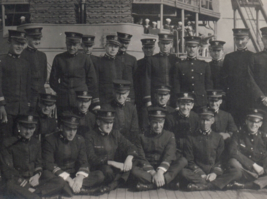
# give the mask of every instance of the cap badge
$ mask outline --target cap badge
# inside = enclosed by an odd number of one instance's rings
[[[76,120],[76,118],[75,117],[71,117],[71,122],[75,122]]]
[[[184,93],[184,97],[188,97],[188,93]]]
[[[216,92],[212,92],[212,95],[216,95]]]
[[[156,111],[156,114],[159,115],[161,114],[161,111]]]
[[[219,45],[219,42],[215,42],[215,45]]]
[[[29,115],[31,116],[28,116],[28,121],[32,121],[33,120],[33,116]]]
[[[75,34],[73,33],[72,32],[71,37],[75,37]]]

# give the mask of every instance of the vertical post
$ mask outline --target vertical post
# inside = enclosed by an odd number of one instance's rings
[[[234,21],[234,28],[236,28],[236,9],[234,9],[233,12],[233,16],[234,18],[233,17]],[[234,42],[234,51],[236,51],[236,47]]]
[[[199,13],[196,12],[195,21],[195,26],[196,30],[195,28],[196,33],[196,36],[198,36],[198,25],[199,17]]]
[[[5,26],[5,7],[2,3],[2,26],[3,34],[4,34]],[[3,35],[3,36],[4,36],[4,35]]]
[[[182,9],[181,12],[182,28],[182,34],[181,39],[180,43],[181,41],[182,53],[184,53],[184,42],[185,44],[184,39],[185,33],[184,35],[185,31],[185,18],[184,9]]]
[[[259,45],[259,10],[260,9],[256,8],[256,40]]]
[[[163,27],[163,3],[161,0],[160,11],[160,23],[161,23],[160,27],[160,31],[162,31]]]
[[[81,11],[80,16],[80,23],[83,23],[81,24],[85,23],[85,18],[84,20],[85,12],[85,0],[81,0],[81,6],[80,13]]]
[[[217,21],[214,21],[214,39],[216,40],[217,39],[218,29]]]

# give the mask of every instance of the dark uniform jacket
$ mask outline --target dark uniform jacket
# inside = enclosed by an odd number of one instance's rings
[[[212,126],[212,130],[215,132],[221,133],[222,132],[226,133],[226,132],[231,134],[231,135],[238,130],[236,125],[235,124],[234,120],[231,114],[222,110],[219,110],[218,113],[215,114],[215,121]]]
[[[174,133],[176,141],[176,145],[177,149],[179,152],[183,152],[184,144],[185,146],[186,139],[188,135],[192,135],[195,131],[196,132],[199,126],[199,118],[197,114],[195,112],[191,111],[188,118],[180,114],[179,111],[176,111],[166,116],[164,127],[164,129]]]
[[[267,134],[263,132],[258,131],[258,133],[254,135],[248,133],[246,129],[238,133],[234,134],[231,141],[230,146],[229,144],[230,157],[234,158],[240,162],[245,169],[252,170],[253,168],[252,164],[256,163],[262,166],[263,166],[265,173],[267,170]]]
[[[222,172],[221,163],[221,155],[224,149],[224,144],[223,137],[219,134],[212,132],[209,134],[204,135],[199,129],[198,131],[196,131],[194,135],[188,136],[187,141],[187,142],[184,148],[184,152],[185,156],[188,161],[188,167],[196,173],[201,175],[204,174],[217,173],[215,174],[220,175],[224,172]]]
[[[22,58],[26,60],[30,63],[31,70],[31,74],[32,82],[31,87],[35,92],[40,93],[45,93],[45,91],[44,84],[46,83],[47,75],[47,58],[45,53],[29,47],[28,47],[22,52],[21,57]]]
[[[251,67],[253,53],[247,50],[242,51],[237,51],[227,54],[225,57],[221,71],[221,80],[222,88],[226,93],[226,102],[227,110],[238,109],[248,108],[252,106],[252,94],[254,87],[254,79],[251,74],[250,69],[250,65]]]
[[[106,165],[108,160],[115,160],[116,162],[115,156],[118,150],[119,151],[124,151],[125,155],[125,159],[127,155],[132,155],[136,157],[138,156],[135,146],[116,130],[112,130],[109,135],[107,135],[103,133],[97,128],[85,136],[86,144],[86,150],[90,164],[91,165],[93,170],[98,170],[96,169],[100,166]]]
[[[19,184],[24,180],[22,179],[28,179],[37,173],[42,171],[42,163],[41,148],[41,144],[39,140],[33,135],[29,140],[18,136],[17,137],[13,136],[15,137],[10,137],[5,139],[2,144],[1,149],[1,167],[2,173],[6,180],[13,180]]]
[[[143,97],[145,85],[145,70],[147,57],[145,57],[137,61],[137,68],[134,75],[134,80],[135,96],[135,100],[136,104],[138,107],[142,107],[144,104]]]
[[[79,54],[72,55],[67,52],[63,52],[65,53],[58,54],[54,59],[50,76],[50,85],[53,90],[57,93],[57,102],[58,106],[74,106],[75,101],[76,97],[75,95],[75,91],[80,91],[87,90],[92,93],[93,97],[93,102],[98,103],[98,90],[96,74],[91,59],[87,56],[83,54]]]
[[[31,78],[30,63],[24,59],[16,56],[9,53],[1,60],[0,65],[0,105],[5,105],[7,113],[11,115],[26,114],[29,108],[28,104],[31,100]]]
[[[126,67],[123,66],[125,65],[121,63],[120,59],[114,58],[109,57],[108,55],[104,55],[103,57],[99,57],[96,63],[95,64],[95,68],[99,85],[99,92],[100,102],[101,104],[110,103],[112,100],[114,95],[113,92],[114,91],[113,84],[113,80],[117,79],[121,79],[128,80],[132,81],[132,74],[128,74],[129,70],[128,72],[130,66]]]
[[[57,130],[57,120],[56,118],[48,117],[50,116],[43,114],[39,109],[38,114],[38,122],[37,129],[36,131],[43,136],[47,136],[48,134],[55,133]]]
[[[153,95],[154,89],[157,86],[164,85],[168,85],[172,86],[172,84],[171,75],[175,66],[176,62],[180,61],[179,60],[174,54],[164,55],[161,53],[159,53],[147,58],[145,72],[145,85],[143,97],[145,102],[151,101],[151,95],[153,99]]]
[[[175,138],[173,133],[165,130],[161,131],[163,132],[159,134],[152,133],[151,130],[147,130],[141,135],[139,137],[137,147],[139,155],[140,153],[140,158],[139,162],[144,169],[148,171],[151,170],[158,169],[156,168],[161,167],[167,170],[169,169],[171,163],[175,160],[176,160],[176,154],[175,156],[176,149]]]
[[[138,118],[136,108],[131,102],[127,102],[123,105],[114,100],[109,104],[103,105],[103,108],[111,109],[115,110],[115,118],[114,122],[113,127],[114,130],[118,130],[122,135],[134,144],[135,143],[139,133],[139,129]]]
[[[84,139],[81,135],[76,135],[72,141],[68,141],[62,134],[62,132],[57,132],[45,138],[42,150],[43,151],[42,155],[43,155],[44,168],[52,172],[57,176],[65,172],[69,173],[69,174],[73,175],[79,172],[89,173],[89,169],[86,152]]]
[[[135,100],[134,79],[134,75],[137,68],[137,61],[135,57],[131,55],[126,52],[120,52],[120,50],[116,56],[117,61],[118,59],[117,67],[122,68],[124,72],[123,79],[127,80],[131,82],[131,85],[129,97],[133,102]],[[122,66],[119,66],[120,65]]]
[[[220,83],[221,76],[220,78],[221,73],[222,72],[220,72],[223,65],[223,60],[211,60],[213,61],[209,62],[211,73],[211,77],[213,84],[213,88],[215,89],[219,89],[221,88]]]
[[[195,102],[195,106],[199,107],[200,106],[204,106],[208,103],[207,102],[206,90],[211,89],[213,88],[213,84],[211,78],[211,74],[210,67],[208,63],[204,61],[196,59],[190,59],[188,58],[176,64],[175,70],[173,74],[173,88],[175,97],[177,93],[184,92],[191,92],[196,95]]]

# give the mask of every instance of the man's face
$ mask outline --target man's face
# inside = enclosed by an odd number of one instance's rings
[[[91,100],[87,101],[85,101],[77,100],[77,105],[79,112],[83,113],[83,114],[87,113],[88,110],[90,105],[91,105]]]
[[[211,99],[209,97],[209,107],[215,110],[219,110],[221,103],[222,105],[222,100],[220,99],[221,100],[217,100]]]
[[[46,115],[50,115],[54,109],[55,108],[55,104],[53,105],[46,105],[42,103],[40,103],[40,107],[43,114]]]
[[[26,139],[30,139],[32,136],[36,128],[36,126],[33,128],[27,128],[24,126],[20,124],[18,124],[18,129],[20,130],[19,134],[24,138]]]
[[[114,122],[101,120],[99,120],[98,118],[97,123],[102,132],[107,133],[105,134],[110,134],[111,130],[112,132]]]
[[[211,47],[210,52],[210,54],[213,60],[218,60],[222,59],[223,54],[223,50],[217,49],[212,49]]]
[[[170,50],[172,46],[172,41],[171,43],[167,43],[166,45],[166,43],[158,42],[158,45],[160,49],[160,52],[165,53],[170,53]]]
[[[196,57],[198,53],[199,47],[198,45],[186,45],[186,51],[188,56],[191,57]]]
[[[23,51],[25,47],[25,44],[20,43],[14,40],[11,40],[10,47],[9,51],[13,54],[20,55]]]
[[[120,104],[124,104],[126,100],[129,95],[129,92],[131,91],[127,91],[124,93],[116,92],[116,101],[120,103]]]
[[[77,127],[75,128],[70,128],[70,127],[63,124],[62,127],[63,135],[68,141],[72,141],[74,139],[77,132]]]
[[[158,105],[163,106],[167,105],[168,102],[170,98],[170,94],[166,93],[168,94],[157,93],[155,96],[156,98],[156,102],[157,100]]]
[[[206,118],[208,117],[200,117],[200,127],[202,131],[209,131],[211,130],[211,126],[214,122],[214,117]]]
[[[153,56],[155,47],[154,46],[152,47],[143,47],[142,49],[146,57],[147,56],[148,57]]]
[[[66,42],[67,50],[71,55],[72,53],[72,55],[77,53],[79,49],[80,45],[80,43]]]
[[[262,36],[262,41],[264,45],[264,48],[267,49],[267,35],[263,35],[265,36]]]
[[[243,37],[234,37],[234,41],[237,48],[238,49],[244,49],[246,47],[249,40],[249,37],[247,36]]]
[[[112,44],[106,44],[106,45],[105,49],[107,54],[114,57],[118,53],[119,47],[119,46]]]
[[[249,118],[247,118],[246,123],[246,125],[248,129],[251,133],[257,133],[259,129],[262,125],[262,120],[258,118],[253,118],[253,120],[252,120]]]
[[[178,106],[179,110],[182,114],[187,116],[188,114],[189,116],[190,112],[192,109],[194,105],[194,104],[195,103],[191,102],[178,101]]]
[[[87,46],[83,44],[82,43],[82,47],[83,49],[85,54],[91,54],[93,49],[93,46]]]
[[[129,45],[130,44],[122,43],[121,44],[120,51],[125,52],[127,49]]]
[[[37,49],[39,46],[41,42],[41,41],[40,37],[38,40],[37,38],[27,37],[27,43],[29,47]]]
[[[150,123],[151,129],[154,133],[158,134],[162,133],[162,132],[164,125],[165,119],[161,118],[163,119],[150,119]]]

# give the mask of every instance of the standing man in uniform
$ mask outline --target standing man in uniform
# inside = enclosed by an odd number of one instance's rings
[[[35,111],[37,103],[38,98],[40,93],[45,93],[45,88],[44,86],[46,82],[47,78],[47,58],[45,53],[38,50],[38,48],[41,42],[42,34],[42,27],[29,27],[24,29],[26,32],[27,45],[26,49],[22,52],[21,58],[25,59],[26,60],[30,63],[31,73],[31,91],[32,93],[31,106],[34,110],[31,111]]]
[[[200,37],[188,36],[189,37],[184,37],[186,44],[187,58],[184,60],[176,64],[175,71],[173,74],[173,91],[175,95],[181,92],[192,92],[195,96],[195,104],[194,108],[196,111],[199,107],[206,106],[207,102],[206,89],[213,89],[213,84],[211,78],[211,73],[209,64],[207,62],[197,59],[197,56],[199,48],[200,41]]]
[[[159,36],[159,40],[158,45],[160,49],[160,52],[151,57],[148,57],[146,62],[145,69],[145,82],[143,98],[145,103],[146,103],[146,106],[150,106],[154,103],[155,103],[154,99],[154,95],[153,92],[156,86],[161,85],[168,85],[173,86],[171,78],[171,75],[178,59],[175,54],[170,54],[170,51],[172,47],[173,43],[173,35],[168,33],[159,33],[158,36]]]
[[[103,173],[100,171],[89,172],[89,164],[87,159],[86,148],[85,142],[83,137],[79,135],[76,135],[79,123],[79,117],[69,112],[64,111],[60,119],[60,131],[50,135],[45,138],[42,149],[43,160],[45,169],[51,172],[56,176],[60,177],[65,181],[65,185],[63,191],[71,197],[73,193],[78,194],[87,194],[92,193],[91,188],[103,182],[104,178]]]
[[[135,97],[135,101],[138,115],[139,121],[139,125],[140,127],[143,120],[142,109],[145,105],[143,99],[144,90],[145,84],[144,77],[145,79],[145,72],[146,62],[147,58],[153,56],[154,52],[156,39],[151,39],[147,38],[149,39],[141,39],[142,45],[143,46],[142,49],[144,53],[144,58],[141,59],[137,61],[137,68],[134,75],[134,79]]]
[[[211,73],[211,78],[213,82],[213,88],[216,89],[220,89],[220,73],[223,63],[223,46],[225,43],[224,41],[214,40],[210,40],[210,46],[209,51],[212,58],[212,60],[210,63],[209,61]]]
[[[140,135],[137,144],[138,153],[142,156],[137,161],[137,166],[133,168],[132,173],[137,178],[138,182],[135,188],[139,191],[149,190],[159,188],[161,187],[170,188],[177,190],[179,187],[173,180],[182,169],[187,165],[187,161],[184,157],[180,156],[176,158],[176,148],[175,137],[173,133],[163,129],[166,115],[166,110],[160,107],[148,107],[148,111],[150,124],[150,128],[145,131],[144,134]]]
[[[223,189],[227,185],[233,181],[238,180],[243,175],[239,169],[232,168],[225,172],[221,165],[221,155],[224,149],[224,141],[222,136],[212,131],[211,126],[214,122],[214,110],[203,107],[200,111],[200,128],[192,135],[188,136],[184,150],[185,157],[188,161],[188,167],[182,170],[183,181],[182,182],[187,184],[187,189],[190,191],[199,191],[213,189]]]
[[[93,48],[94,44],[95,36],[91,35],[83,35],[82,38],[82,46],[84,53],[85,54],[89,56],[90,56],[91,60],[92,60],[93,64],[95,63],[98,57],[94,55],[92,55]]]
[[[15,121],[18,115],[27,113],[29,109],[31,100],[31,76],[30,63],[24,59],[21,58],[21,54],[23,50],[26,43],[25,31],[9,30],[9,37],[8,41],[10,44],[9,53],[0,61],[0,107],[1,131],[0,138],[12,136]]]
[[[237,51],[227,54],[225,57],[221,71],[221,83],[223,91],[225,91],[226,95],[226,110],[231,113],[234,118],[236,125],[240,128],[244,122],[245,110],[253,106],[252,96],[254,95],[252,91],[254,91],[254,79],[251,74],[250,69],[252,62],[252,57],[254,53],[247,50],[247,44],[249,40],[249,29],[243,28],[233,29],[234,35],[234,41],[237,48]]]
[[[118,32],[117,33],[119,42],[121,43],[116,59],[118,59],[118,67],[122,70],[123,74],[123,79],[127,80],[131,82],[131,88],[129,96],[129,99],[133,102],[135,101],[135,97],[134,88],[135,87],[134,82],[134,75],[137,68],[137,61],[135,57],[131,55],[126,52],[130,43],[130,41],[132,36],[133,35],[124,33]]]
[[[59,115],[65,110],[68,110],[69,106],[74,106],[76,97],[75,92],[81,90],[86,90],[90,91],[93,95],[93,101],[96,108],[99,104],[98,91],[97,80],[94,66],[90,58],[83,54],[79,54],[78,51],[81,42],[82,34],[74,32],[65,32],[66,36],[66,41],[67,51],[63,53],[57,55],[54,59],[50,76],[50,80],[49,80],[51,88],[57,93],[57,107]]]

